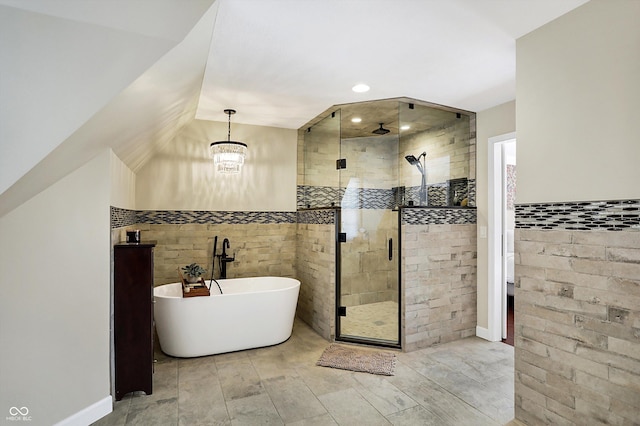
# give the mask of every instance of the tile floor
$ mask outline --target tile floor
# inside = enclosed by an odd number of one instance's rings
[[[282,344],[270,347],[193,359],[175,359],[159,353],[154,378],[154,391],[152,395],[129,395],[115,404],[113,412],[94,425],[285,425],[504,425],[513,418],[513,347],[499,342],[492,343],[474,337],[409,353],[399,353],[395,376],[380,376],[315,366],[315,362],[329,344],[302,321],[296,320],[292,337]]]

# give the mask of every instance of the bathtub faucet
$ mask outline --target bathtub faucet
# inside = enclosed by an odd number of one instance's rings
[[[235,256],[228,256],[226,249],[230,248],[229,238],[224,238],[222,246],[222,253],[219,257],[221,274],[219,278],[223,279],[227,278],[227,263],[235,261]]]

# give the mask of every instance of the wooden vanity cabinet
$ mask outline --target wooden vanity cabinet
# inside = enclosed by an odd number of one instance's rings
[[[135,391],[143,391],[148,395],[152,394],[153,354],[153,289],[154,241],[136,243],[122,243],[114,245],[114,341],[115,399],[120,401],[125,394]]]

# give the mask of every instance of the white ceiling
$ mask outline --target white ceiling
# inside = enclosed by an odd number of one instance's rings
[[[515,39],[583,4],[588,0],[52,0],[0,0],[0,186],[0,217],[109,147],[135,173],[172,141],[184,125],[195,118],[226,122],[225,108],[237,109],[232,122],[297,129],[333,105],[389,98],[407,97],[476,112],[515,99]],[[350,88],[361,81],[371,85],[370,93],[354,94]]]
[[[404,96],[472,111],[481,111],[515,98],[515,45],[516,39],[586,2],[586,0],[243,0],[218,0],[219,8],[198,106],[196,118],[225,122],[224,108],[238,109],[233,122],[297,129],[331,105]],[[350,88],[358,82],[366,82],[372,89],[366,94],[354,94]]]
[[[194,12],[202,14],[211,4],[218,9],[196,113],[198,119],[226,121],[225,108],[238,109],[233,122],[297,129],[332,105],[387,98],[407,97],[473,111],[481,111],[515,98],[515,41],[519,37],[583,4],[589,0],[188,0],[57,0],[0,0],[1,4],[52,16],[153,38],[180,41],[186,25],[192,25]],[[367,94],[355,94],[350,88],[361,81],[372,87]]]

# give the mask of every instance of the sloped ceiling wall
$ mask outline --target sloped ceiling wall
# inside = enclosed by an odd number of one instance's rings
[[[67,1],[55,2],[56,7],[48,11],[50,2],[23,2],[0,0],[0,62],[3,66],[0,87],[0,217],[85,163],[106,147],[110,147],[134,171],[153,155],[158,146],[170,140],[181,126],[194,117],[217,11],[216,0],[109,2],[111,7],[91,9],[80,6],[85,2]],[[47,15],[54,10],[57,16]]]

